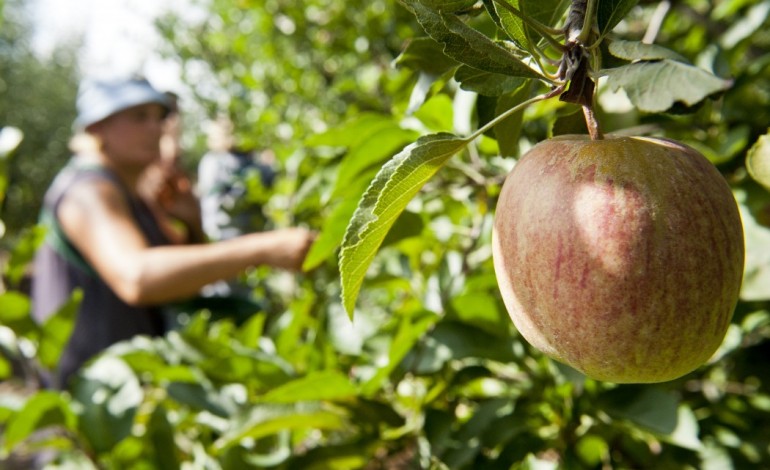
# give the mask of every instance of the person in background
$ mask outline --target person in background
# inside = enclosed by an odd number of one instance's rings
[[[313,232],[300,228],[287,228],[248,234],[213,243],[203,243],[200,214],[196,199],[172,184],[168,202],[158,205],[165,215],[186,225],[188,240],[170,240],[160,225],[156,214],[140,196],[139,186],[145,170],[160,159],[160,143],[166,117],[170,110],[167,96],[159,92],[146,80],[137,78],[117,81],[92,81],[81,84],[77,100],[77,152],[56,177],[46,193],[40,221],[48,229],[46,239],[36,254],[32,289],[33,319],[42,323],[69,300],[77,288],[83,292],[73,331],[50,385],[57,388],[66,388],[70,377],[88,360],[112,344],[139,335],[163,335],[167,327],[160,312],[164,305],[195,296],[203,286],[219,280],[231,279],[250,267],[264,265],[287,270],[299,270],[314,237]]]
[[[249,193],[257,184],[261,190],[270,189],[276,176],[272,163],[274,159],[272,152],[265,150],[260,152],[238,148],[235,144],[233,134],[233,126],[229,118],[221,117],[214,122],[209,131],[207,142],[209,150],[201,159],[198,166],[198,181],[197,186],[201,201],[203,230],[211,240],[222,240],[232,238],[247,232],[266,229],[267,221],[260,199]]]

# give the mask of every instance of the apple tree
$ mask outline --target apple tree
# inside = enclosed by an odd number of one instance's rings
[[[320,233],[298,278],[259,270],[249,274],[250,285],[269,301],[264,310],[236,320],[210,311],[190,312],[185,326],[161,339],[139,338],[114,346],[84,368],[70,393],[4,394],[0,406],[2,456],[55,447],[58,460],[87,467],[212,468],[760,468],[770,465],[770,375],[765,364],[770,348],[770,195],[768,191],[770,70],[767,28],[770,3],[738,0],[707,1],[414,0],[265,2],[211,0],[203,22],[192,24],[169,17],[160,26],[209,117],[226,112],[237,125],[238,139],[245,144],[276,149],[281,175],[266,209],[276,225],[298,223],[316,228]],[[681,378],[658,384],[619,384],[591,379],[544,356],[525,341],[511,323],[500,295],[492,259],[492,225],[503,181],[520,157],[540,141],[570,133],[645,135],[672,138],[700,150],[721,173],[739,204],[747,246],[741,296],[721,347],[703,366]],[[72,311],[65,307],[48,328],[32,329],[24,320],[24,305],[14,303],[16,315],[0,317],[26,345],[8,352],[48,364],[61,346]]]

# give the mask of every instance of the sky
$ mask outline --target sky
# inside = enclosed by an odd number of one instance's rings
[[[57,44],[82,36],[84,41],[79,60],[83,76],[91,78],[106,78],[140,73],[144,75],[158,88],[178,92],[180,72],[176,64],[162,59],[155,51],[160,40],[152,24],[154,18],[169,10],[185,13],[194,19],[195,12],[190,6],[190,0],[32,0],[31,5],[35,31],[33,45],[36,52],[42,55],[50,54]]]

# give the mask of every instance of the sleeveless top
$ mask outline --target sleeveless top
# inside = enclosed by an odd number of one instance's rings
[[[56,215],[58,207],[64,196],[73,185],[89,180],[105,180],[118,187],[125,196],[137,224],[151,246],[170,244],[149,209],[142,201],[131,195],[115,175],[104,167],[79,165],[74,158],[56,177],[45,195],[40,221],[47,229],[45,241],[37,251],[34,263],[34,272],[31,295],[33,307],[32,316],[39,323],[43,323],[71,298],[73,291],[78,288],[82,290],[83,296],[77,314],[73,331],[60,359],[58,367],[51,378],[51,387],[66,388],[67,381],[86,361],[113,344],[137,335],[161,336],[167,331],[160,306],[131,306],[122,301],[98,275],[69,241],[60,226]]]

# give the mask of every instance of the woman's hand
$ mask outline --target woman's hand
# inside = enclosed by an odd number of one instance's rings
[[[200,203],[193,190],[192,184],[189,178],[177,165],[172,162],[162,161],[147,168],[139,186],[140,195],[159,217],[174,219],[185,225],[188,233],[186,242],[200,242],[205,240],[201,226],[201,212]]]

